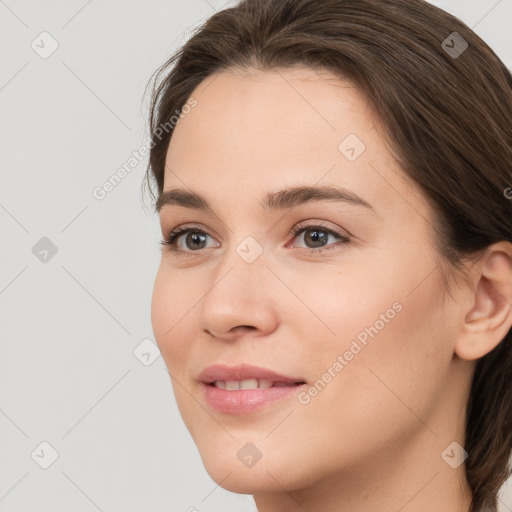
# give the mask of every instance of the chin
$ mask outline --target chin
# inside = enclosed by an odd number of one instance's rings
[[[251,468],[237,467],[240,465],[226,464],[219,464],[219,461],[203,461],[205,468],[210,477],[221,487],[231,492],[250,495],[261,492],[275,492],[282,491],[282,485],[288,489],[287,484],[282,482],[282,478],[277,477],[278,482],[271,475],[275,475],[280,473],[275,468],[269,469],[263,465],[262,461],[257,463],[258,469],[256,466]]]
[[[276,482],[271,479],[268,474],[262,475],[257,473],[253,473],[249,471],[234,471],[227,476],[228,473],[221,473],[215,471],[211,472],[207,470],[207,471],[210,476],[218,485],[226,490],[234,493],[252,495],[256,493],[267,491],[277,491],[280,489]]]
[[[209,448],[199,447],[204,467],[211,478],[220,486],[228,491],[240,494],[253,494],[261,492],[282,492],[283,487],[290,491],[310,484],[308,477],[297,464],[291,463],[285,452],[277,447],[268,447],[262,450],[261,458],[250,466],[250,458],[245,465],[240,459],[244,460],[244,454],[251,454],[251,447],[235,439],[231,443],[217,444],[218,448],[212,448],[210,444]]]

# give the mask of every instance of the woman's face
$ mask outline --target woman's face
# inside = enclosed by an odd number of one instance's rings
[[[304,67],[269,72],[223,72],[204,81],[192,95],[196,102],[175,128],[166,159],[164,192],[179,189],[159,210],[163,237],[180,225],[200,232],[179,235],[174,245],[163,247],[152,300],[152,321],[155,337],[172,379],[178,407],[211,477],[225,488],[240,493],[303,489],[335,477],[348,485],[354,478],[418,459],[429,476],[445,464],[440,454],[461,432],[465,388],[454,352],[453,326],[461,313],[445,301],[431,236],[432,213],[420,191],[407,180],[380,137],[370,110],[358,90],[326,73],[320,75]],[[289,377],[288,385],[256,390],[223,389],[210,385],[212,380],[244,380],[243,387],[257,384],[250,378],[266,377],[262,370],[229,371],[241,365],[251,365]],[[202,380],[201,372],[213,365],[227,366],[228,373],[209,374]],[[185,193],[201,195],[211,208],[203,210],[197,201],[186,200]],[[298,187],[319,188],[317,199],[311,192],[291,193]],[[342,188],[357,200],[335,198]],[[267,376],[259,385],[271,385],[280,379]]]

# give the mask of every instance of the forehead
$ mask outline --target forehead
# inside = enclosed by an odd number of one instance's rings
[[[249,70],[229,70],[210,76],[195,89],[191,95],[197,102],[197,106],[176,126],[171,142],[171,147],[181,145],[183,137],[190,143],[196,142],[205,151],[210,142],[221,143],[224,150],[233,149],[234,142],[243,142],[243,150],[252,151],[253,156],[258,154],[257,148],[263,148],[269,151],[278,151],[284,142],[290,148],[303,149],[303,153],[314,148],[323,151],[333,147],[337,151],[337,140],[346,132],[362,135],[373,129],[374,123],[372,112],[366,104],[365,98],[353,84],[339,79],[325,71],[321,73],[305,67],[295,67],[288,69],[276,69],[271,71]]]
[[[354,85],[326,71],[318,72],[308,68],[298,67],[268,71],[252,70],[228,70],[208,77],[191,94],[198,104],[175,127],[166,158],[164,189],[186,186],[206,197],[213,186],[218,197],[220,184],[225,198],[245,197],[260,200],[268,190],[298,185],[333,184],[345,187],[366,198],[379,209],[379,204],[387,207],[404,200],[404,196],[418,195],[381,138],[378,122],[365,97]]]

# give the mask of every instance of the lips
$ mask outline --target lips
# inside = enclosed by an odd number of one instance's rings
[[[224,365],[215,365],[207,367],[199,374],[198,379],[201,383],[222,387],[226,383],[233,383],[227,388],[236,389],[236,384],[244,381],[257,380],[260,386],[265,388],[277,386],[292,386],[306,383],[304,379],[299,377],[283,375],[269,369],[245,364],[233,367],[229,367]]]
[[[206,404],[218,413],[230,415],[250,415],[264,408],[269,408],[274,403],[274,411],[281,411],[301,389],[307,385],[302,377],[283,375],[269,369],[243,364],[235,367],[230,367],[222,365],[216,365],[205,368],[198,377]]]

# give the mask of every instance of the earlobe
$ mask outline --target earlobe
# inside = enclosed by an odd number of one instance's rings
[[[482,260],[474,277],[475,287],[467,292],[472,294],[468,301],[472,305],[469,311],[464,315],[463,324],[455,344],[455,352],[458,357],[467,360],[473,360],[481,358],[494,349],[506,336],[512,327],[512,245],[507,241],[491,245]]]

